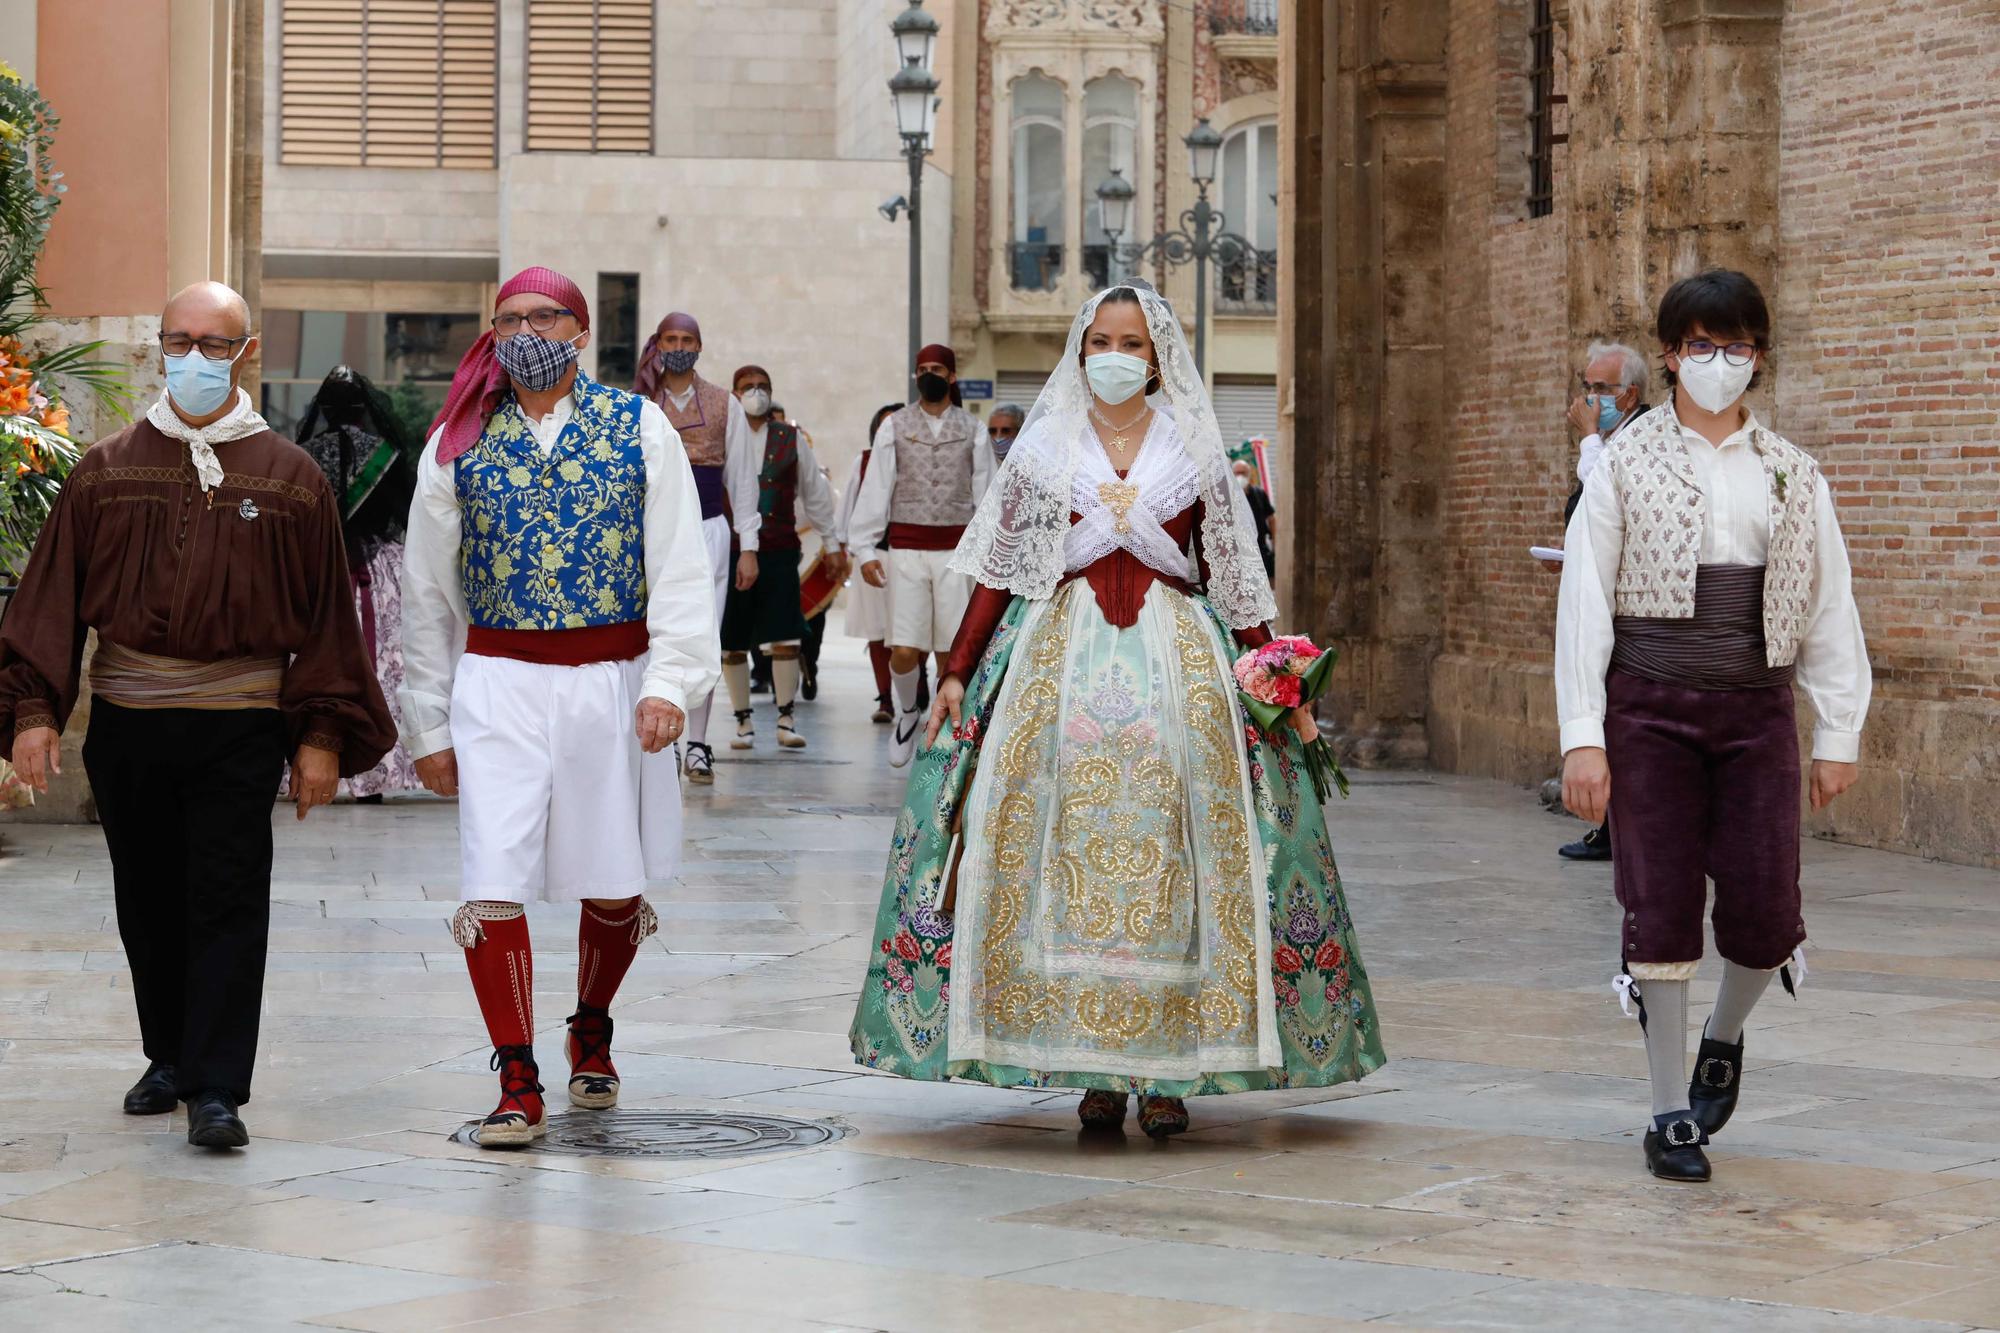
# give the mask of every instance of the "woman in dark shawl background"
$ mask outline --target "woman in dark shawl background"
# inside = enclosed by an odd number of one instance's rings
[[[341,504],[342,526],[363,634],[391,712],[400,716],[398,694],[404,674],[401,653],[401,576],[405,522],[414,492],[421,441],[410,433],[385,394],[360,373],[343,364],[330,371],[301,417],[297,440],[323,470]],[[411,758],[399,743],[377,767],[345,783],[358,801],[379,802],[386,791],[420,789]]]

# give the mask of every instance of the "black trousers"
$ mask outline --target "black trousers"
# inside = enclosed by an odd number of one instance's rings
[[[255,1058],[268,943],[273,852],[272,811],[289,740],[282,713],[274,709],[218,711],[129,709],[97,699],[82,753],[112,862],[119,929],[129,964],[146,1057],[177,1068],[177,1092],[184,1098],[213,1089],[247,1102]]]

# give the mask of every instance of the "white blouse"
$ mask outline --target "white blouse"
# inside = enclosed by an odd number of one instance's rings
[[[1615,592],[1623,542],[1623,515],[1609,466],[1592,469],[1565,538],[1566,555],[1558,600],[1555,673],[1562,751],[1603,746],[1607,674],[1614,644]],[[1813,758],[1848,763],[1858,762],[1860,736],[1872,693],[1872,675],[1851,579],[1851,566],[1828,485],[1820,476],[1815,501],[1817,572],[1796,662],[1796,679],[1817,714]],[[1746,416],[1745,425],[1718,446],[1683,424],[1682,439],[1707,506],[1699,559],[1702,564],[1763,565],[1770,542],[1768,487],[1762,459],[1749,441],[1755,418]]]

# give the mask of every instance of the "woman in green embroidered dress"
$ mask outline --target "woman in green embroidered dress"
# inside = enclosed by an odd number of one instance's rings
[[[1365,1076],[1385,1059],[1321,809],[1301,759],[1307,714],[1267,735],[1245,725],[1229,667],[1241,651],[1268,641],[1275,606],[1246,505],[1231,476],[1210,402],[1172,309],[1148,287],[1135,283],[1098,294],[1079,312],[1066,350],[952,561],[979,584],[955,645],[894,835],[868,972],[850,1037],[857,1062],[906,1077],[1086,1091],[1078,1112],[1086,1127],[1119,1127],[1134,1093],[1143,1130],[1160,1138],[1188,1128],[1185,1096],[1340,1083]]]

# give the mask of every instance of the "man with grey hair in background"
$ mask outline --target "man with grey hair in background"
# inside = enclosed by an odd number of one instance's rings
[[[1608,442],[1649,409],[1644,400],[1648,382],[1648,368],[1640,352],[1622,343],[1595,341],[1588,348],[1578,390],[1567,411],[1568,422],[1580,437],[1575,484],[1564,506],[1565,527],[1582,497],[1584,484],[1601,460]],[[1608,814],[1604,822],[1580,839],[1562,846],[1558,855],[1573,861],[1609,861],[1613,857]]]
[[[992,448],[996,467],[1004,462],[1010,449],[1025,421],[1025,411],[1014,403],[1002,403],[993,408],[988,416],[988,435]]]

